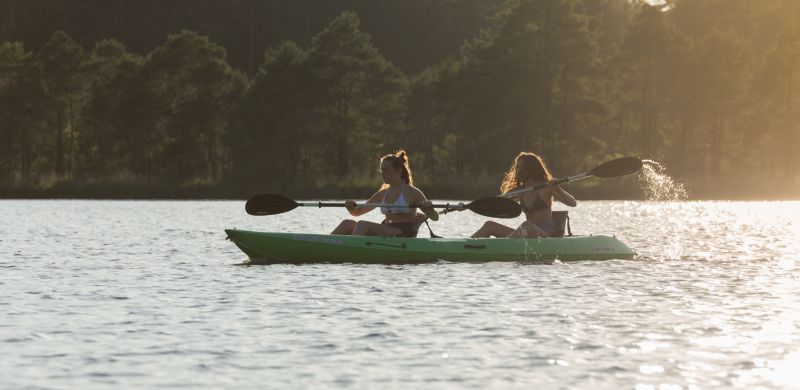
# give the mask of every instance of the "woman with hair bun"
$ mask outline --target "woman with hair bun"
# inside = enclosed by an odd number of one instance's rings
[[[570,207],[575,207],[577,202],[573,196],[565,191],[558,185],[552,185],[541,189],[524,192],[515,197],[519,202],[527,219],[516,229],[504,225],[493,221],[488,221],[477,231],[473,234],[471,238],[504,237],[549,237],[555,235],[557,230],[552,218],[552,207],[553,201],[557,200]],[[552,183],[554,179],[543,159],[534,153],[522,152],[516,158],[510,169],[505,175],[500,189],[503,194],[535,185],[545,183]]]
[[[396,237],[416,237],[420,222],[417,218],[416,208],[407,206],[412,205],[420,205],[420,210],[428,217],[433,220],[438,220],[438,213],[432,208],[432,204],[419,189],[413,186],[413,179],[406,152],[401,149],[395,153],[386,155],[381,158],[380,167],[383,184],[379,190],[368,199],[367,203],[380,203],[393,205],[379,208],[385,216],[385,220],[381,223],[366,221],[344,220],[330,234],[349,235]],[[374,207],[357,207],[355,200],[347,200],[345,204],[348,211],[354,217],[360,216],[374,209]]]

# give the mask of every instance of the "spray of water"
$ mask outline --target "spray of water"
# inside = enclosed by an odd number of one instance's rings
[[[644,184],[643,190],[647,200],[668,201],[681,201],[688,199],[688,194],[684,184],[678,181],[666,174],[666,168],[661,164],[652,160],[643,160],[643,167],[640,176]],[[679,260],[683,257],[684,248],[680,238],[674,237],[665,242],[663,250],[663,259],[670,260]]]
[[[644,192],[646,199],[650,200],[669,201],[679,201],[688,199],[688,193],[684,184],[678,181],[666,174],[666,168],[661,164],[652,160],[643,160],[643,167],[640,176],[644,182]]]
[[[530,247],[528,240],[523,240],[524,259],[525,261],[529,261],[530,259],[530,255],[532,255],[533,251]],[[524,236],[527,236],[527,230],[523,227],[521,227]]]
[[[531,246],[531,238],[523,239],[523,248],[524,262],[536,262],[541,260],[541,255],[534,250]],[[524,227],[520,227],[524,237],[528,237],[528,231]],[[541,237],[535,237],[536,241],[541,240]],[[558,261],[557,257],[555,260]]]

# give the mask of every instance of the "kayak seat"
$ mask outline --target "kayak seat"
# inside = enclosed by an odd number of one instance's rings
[[[402,234],[395,237],[416,238],[419,232],[420,227],[424,222],[427,226],[427,216],[421,213],[417,213],[414,218],[414,222],[403,222],[404,225],[411,225],[402,227],[396,226],[399,229],[405,232]],[[434,235],[431,230],[431,238],[439,237]],[[383,224],[387,223],[385,219],[382,223]],[[429,231],[431,227],[428,225]]]
[[[556,230],[556,234],[550,237],[563,237],[566,231],[568,236],[572,236],[571,228],[569,222],[568,211],[552,211],[552,217]]]

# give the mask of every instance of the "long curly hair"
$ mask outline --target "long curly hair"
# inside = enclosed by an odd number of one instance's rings
[[[385,155],[381,159],[381,163],[388,160],[392,167],[400,170],[401,174],[401,178],[403,182],[409,185],[413,185],[413,178],[407,154],[402,148],[394,153]],[[385,188],[388,187],[388,184],[383,184],[381,188]]]
[[[505,173],[503,182],[500,187],[501,193],[506,193],[521,187],[526,187],[538,182],[546,182],[553,179],[552,175],[542,157],[530,152],[521,152],[516,158],[509,170]]]

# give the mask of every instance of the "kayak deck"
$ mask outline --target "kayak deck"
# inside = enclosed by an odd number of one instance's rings
[[[604,235],[576,236],[553,238],[500,239],[496,238],[474,239],[375,237],[317,234],[260,232],[232,229],[226,229],[227,236],[250,258],[252,264],[309,263],[367,263],[386,264],[421,263],[441,261],[463,262],[518,261],[556,260],[568,261],[587,260],[630,259],[636,255],[629,247],[614,237]]]

